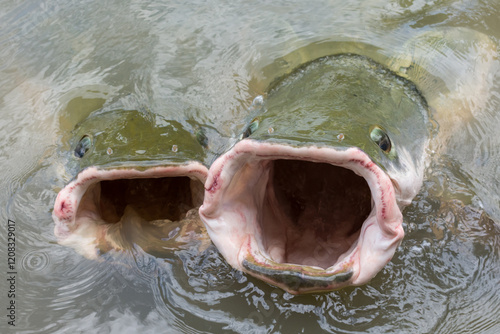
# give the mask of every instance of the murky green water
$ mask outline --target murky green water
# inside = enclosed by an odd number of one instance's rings
[[[214,127],[229,137],[235,130],[235,119],[245,119],[253,97],[263,93],[269,82],[295,65],[332,52],[350,40],[373,46],[373,53],[387,55],[418,31],[432,30],[443,26],[472,28],[488,35],[495,43],[500,44],[500,3],[496,1],[418,1],[355,0],[306,2],[222,1],[185,3],[180,1],[3,1],[0,6],[0,161],[0,234],[0,329],[19,333],[72,332],[129,333],[188,332],[357,333],[497,333],[500,329],[500,227],[500,181],[500,84],[499,59],[489,76],[490,95],[480,113],[457,127],[446,143],[434,143],[447,149],[432,158],[423,188],[413,204],[404,211],[406,236],[392,261],[368,285],[325,294],[293,296],[231,269],[212,245],[199,255],[196,249],[177,251],[167,258],[155,258],[138,249],[131,254],[107,254],[98,262],[84,259],[73,250],[56,244],[51,213],[56,194],[72,176],[68,166],[68,131],[91,111],[115,102],[142,106],[187,125],[194,120]],[[9,297],[8,220],[16,222],[10,229],[15,235],[15,297]],[[15,300],[15,327],[8,325],[10,300]]]

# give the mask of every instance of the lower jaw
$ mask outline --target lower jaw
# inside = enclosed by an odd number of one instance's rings
[[[244,257],[241,264],[243,271],[272,285],[277,286],[292,294],[296,294],[335,290],[352,284],[352,282],[356,275],[355,265],[356,249],[348,259],[341,264],[325,269],[303,265],[284,263],[278,263],[262,256],[255,256],[249,253]]]
[[[294,265],[284,265],[269,263],[265,265],[256,263],[254,258],[250,256],[242,262],[242,266],[247,273],[271,284],[279,287],[292,294],[296,294],[335,290],[350,285],[354,272],[348,269],[342,272],[337,272],[331,273],[326,270],[320,272],[316,272],[304,266]]]

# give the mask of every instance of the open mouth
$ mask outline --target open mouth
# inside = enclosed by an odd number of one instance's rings
[[[214,243],[232,266],[293,293],[309,292],[335,289],[348,285],[358,285],[366,283],[391,259],[404,234],[402,227],[402,216],[397,204],[393,185],[389,177],[362,151],[356,148],[343,149],[308,147],[297,148],[284,145],[263,143],[245,138],[212,165],[208,177],[204,204],[200,209],[200,214]]]
[[[184,165],[161,166],[144,169],[127,168],[111,169],[99,169],[95,167],[91,167],[84,170],[58,194],[54,207],[53,216],[55,223],[55,234],[60,244],[69,245],[88,258],[96,258],[100,251],[118,247],[117,240],[122,238],[112,227],[125,222],[154,222],[150,224],[158,231],[158,227],[166,222],[179,222],[188,218],[197,218],[199,207],[203,201],[204,183],[207,173],[206,167],[195,162]],[[111,239],[111,231],[116,234]]]

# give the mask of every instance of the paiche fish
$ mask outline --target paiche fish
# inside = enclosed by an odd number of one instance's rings
[[[231,266],[294,294],[332,290],[351,285],[363,285],[374,277],[391,259],[404,236],[402,209],[410,204],[422,185],[429,147],[435,137],[448,132],[447,118],[464,117],[479,110],[487,95],[484,85],[492,59],[496,56],[496,45],[483,34],[466,29],[450,28],[420,34],[409,40],[401,49],[385,59],[375,61],[364,54],[336,54],[319,58],[302,65],[270,85],[262,108],[242,134],[242,139],[211,165],[205,187],[205,200],[199,211],[211,239]],[[435,119],[441,128],[435,127]]]
[[[54,204],[53,217],[55,224],[55,234],[60,244],[70,246],[86,257],[94,259],[102,253],[112,249],[121,250],[130,248],[137,244],[150,254],[159,255],[171,249],[177,249],[194,241],[203,246],[211,244],[198,214],[198,208],[203,201],[204,183],[209,169],[203,165],[206,152],[200,137],[188,131],[180,123],[157,116],[152,117],[145,111],[107,108],[95,111],[77,125],[72,133],[71,145],[73,152],[71,159],[79,172],[59,193]]]

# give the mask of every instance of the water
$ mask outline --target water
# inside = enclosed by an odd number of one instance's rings
[[[1,332],[38,333],[98,332],[107,333],[203,332],[342,333],[370,332],[453,333],[496,333],[500,331],[500,229],[494,222],[500,222],[500,140],[497,133],[500,123],[500,71],[489,73],[490,95],[480,113],[457,127],[446,143],[446,152],[433,155],[421,193],[404,213],[406,236],[392,261],[367,285],[325,294],[293,296],[231,269],[212,245],[202,252],[195,248],[176,251],[166,258],[155,258],[139,249],[127,254],[107,254],[99,261],[90,261],[55,242],[51,212],[56,195],[72,176],[67,167],[68,133],[77,122],[104,104],[127,100],[146,106],[154,113],[165,115],[186,125],[191,121],[211,125],[228,137],[237,130],[234,119],[244,119],[252,102],[278,74],[351,40],[373,46],[373,54],[388,54],[416,32],[444,27],[468,27],[486,34],[496,43],[500,43],[500,4],[496,0],[397,1],[375,0],[366,1],[270,2],[222,1],[215,2],[139,1],[2,1],[0,8],[0,132],[4,138],[0,144],[0,208],[1,224],[0,271],[1,310],[0,324]],[[9,284],[7,239],[8,219],[15,221],[16,327],[8,326]]]

